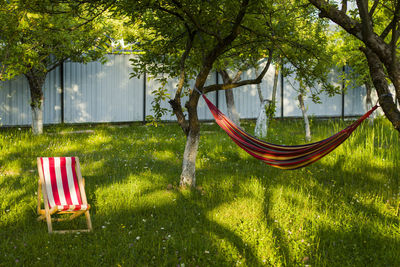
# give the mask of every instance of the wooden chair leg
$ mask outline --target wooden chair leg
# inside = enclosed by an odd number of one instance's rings
[[[41,185],[40,180],[38,184],[37,200],[37,210],[38,214],[40,214],[41,206],[41,196],[42,194],[41,189]]]
[[[87,210],[85,213],[86,220],[87,222],[87,226],[89,231],[92,231],[92,225],[89,211]]]
[[[53,232],[52,227],[52,222],[50,214],[47,212],[46,213],[46,219],[48,227],[48,232],[51,233]]]

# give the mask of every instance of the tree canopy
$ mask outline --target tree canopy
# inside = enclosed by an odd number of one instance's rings
[[[234,88],[245,85],[260,83],[271,62],[279,60],[292,66],[284,71],[295,73],[297,78],[310,87],[319,82],[325,85],[324,89],[335,90],[326,82],[331,65],[330,54],[326,49],[327,40],[325,30],[328,24],[317,17],[312,7],[304,2],[291,0],[278,2],[269,0],[255,1],[248,0],[224,1],[180,1],[176,0],[160,1],[135,1],[123,0],[117,2],[118,10],[131,19],[131,24],[136,30],[130,41],[136,43],[137,57],[133,61],[133,75],[146,74],[161,80],[164,85],[170,78],[178,78],[179,82],[174,95],[170,101],[173,110],[183,131],[187,136],[181,184],[194,184],[194,163],[197,151],[199,127],[197,115],[197,106],[199,99],[199,91],[203,93]],[[262,69],[256,78],[245,80],[233,79],[233,82],[221,84],[205,84],[208,75],[214,70],[244,70],[257,65],[262,61]],[[165,99],[164,91],[160,87],[158,99]],[[180,98],[184,95],[188,95],[188,100],[184,106]],[[189,86],[189,80],[194,80],[194,86]],[[189,175],[186,169],[191,169]]]
[[[49,72],[53,69],[63,60],[69,59],[81,62],[87,62],[98,58],[104,53],[102,47],[108,39],[104,34],[110,26],[104,23],[104,8],[94,7],[78,2],[56,2],[48,0],[42,1],[9,1],[3,0],[0,9],[1,40],[0,53],[3,71],[2,79],[9,79],[17,75],[25,73],[33,67]]]
[[[102,57],[108,50],[105,44],[108,40],[106,33],[110,33],[114,25],[112,21],[106,17],[110,4],[104,6],[81,1],[21,0],[2,0],[0,7],[0,80],[7,80],[19,75],[25,75],[29,82],[31,97],[32,121],[32,128],[34,133],[42,133],[42,119],[43,85],[47,74],[61,64],[64,60],[68,59],[79,62],[88,62]]]
[[[400,19],[400,1],[396,0],[390,0],[386,1],[378,0],[373,1],[363,0],[350,1],[344,0],[340,2],[336,1],[318,0],[308,0],[319,12],[320,18],[327,18],[342,28],[353,40],[351,45],[346,47],[356,46],[359,44],[358,48],[364,55],[364,59],[368,66],[369,74],[378,95],[380,104],[386,116],[391,122],[395,129],[400,132],[400,109],[395,105],[394,96],[400,103],[400,64],[398,60],[399,55]],[[395,89],[396,95],[392,96],[389,87],[390,83]],[[360,64],[361,76],[365,71],[365,64]],[[350,48],[349,51],[356,51]]]

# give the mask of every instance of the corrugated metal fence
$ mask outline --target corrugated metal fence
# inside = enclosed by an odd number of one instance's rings
[[[62,122],[72,123],[123,122],[143,121],[145,116],[153,114],[151,104],[154,98],[151,92],[160,86],[156,80],[148,80],[143,77],[139,79],[135,78],[130,79],[131,66],[129,60],[133,56],[127,55],[108,55],[108,62],[103,65],[98,62],[84,64],[72,62],[65,62],[62,66],[49,73],[44,88],[44,124],[54,124]],[[6,126],[27,125],[31,124],[30,101],[30,95],[28,83],[25,77],[22,76],[10,81],[0,83],[0,124]],[[308,114],[316,116],[342,116],[343,111],[345,116],[356,116],[365,113],[365,88],[351,88],[344,96],[338,95],[331,97],[321,95],[322,104],[316,104],[306,98],[305,103],[308,108]],[[278,84],[276,117],[294,117],[302,115],[298,106],[296,86],[292,77],[285,77],[282,84],[280,78]],[[234,89],[236,106],[241,118],[256,118],[259,112],[260,103],[255,84]],[[261,86],[264,97],[271,98],[272,91],[274,70],[273,65],[262,81]],[[210,100],[217,104],[222,111],[226,112],[225,92],[211,92],[208,96]],[[198,110],[199,118],[203,120],[213,119],[211,115],[201,98]],[[172,97],[178,80],[171,80],[167,86],[168,90]],[[248,71],[244,74],[242,79],[255,78],[255,71]],[[209,76],[208,84],[217,82],[217,75],[213,73]],[[176,120],[172,114],[167,114],[162,120]],[[331,82],[341,84],[337,77],[333,77]],[[168,103],[163,103],[164,107],[170,108]]]

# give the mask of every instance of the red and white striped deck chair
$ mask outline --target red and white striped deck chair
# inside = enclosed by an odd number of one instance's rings
[[[83,231],[90,232],[92,228],[89,211],[90,207],[87,202],[84,186],[84,180],[81,174],[79,160],[77,157],[38,157],[37,161],[39,176],[38,199],[38,214],[40,214],[38,220],[42,220],[46,219],[49,233],[55,232],[60,233]],[[87,224],[87,229],[79,230],[52,231],[52,220],[51,215],[56,214],[64,214],[69,213],[72,215],[65,219],[52,219],[56,221],[71,220],[85,213]],[[43,194],[44,209],[41,208],[42,192]]]

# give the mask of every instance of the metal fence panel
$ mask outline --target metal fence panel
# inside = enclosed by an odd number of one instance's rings
[[[65,61],[63,70],[64,92],[64,119],[65,123],[120,122],[143,121],[145,115],[153,115],[152,104],[154,96],[151,92],[161,86],[157,80],[142,77],[130,79],[131,67],[129,59],[133,57],[132,55],[107,55],[108,62],[104,65],[99,62],[93,62],[86,64]],[[0,83],[0,123],[7,126],[18,125],[27,125],[31,124],[30,97],[28,83],[23,75],[13,80]],[[61,76],[60,69],[58,68],[48,74],[44,87],[44,124],[61,122]],[[261,104],[258,96],[257,85],[248,85],[234,89],[235,103],[241,118],[257,118]],[[325,94],[319,95],[323,104],[314,104],[309,97],[304,97],[308,115],[321,116],[342,116],[342,95],[329,97]],[[298,107],[297,91],[298,85],[292,76],[284,77],[283,90],[283,103],[284,117],[301,117],[302,113]],[[344,116],[356,116],[365,113],[365,87],[348,88],[344,100]],[[260,85],[264,98],[271,99],[275,67],[272,65]],[[217,92],[211,92],[206,96],[223,111],[227,114],[224,90]],[[200,120],[211,120],[212,116],[202,98],[199,99],[198,114]],[[281,77],[278,80],[275,117],[281,117]],[[176,88],[178,79],[172,79],[165,86],[172,99]],[[176,120],[167,101],[160,104],[170,111],[161,119],[171,121]],[[242,80],[256,78],[256,71],[252,69],[242,73]],[[341,82],[337,72],[332,73],[330,78],[333,85],[341,86]],[[217,82],[217,74],[213,71],[208,78],[206,86]],[[183,97],[182,105],[187,101],[187,97]],[[223,83],[222,78],[218,76],[218,82]],[[188,83],[193,86],[194,80]],[[375,95],[373,101],[377,101]]]
[[[26,125],[30,125],[32,120],[31,116],[30,99],[30,94],[29,85],[26,77],[21,75],[10,81],[0,82],[0,124],[6,126]],[[57,68],[47,75],[43,90],[44,95],[43,112],[43,120],[45,124],[52,124],[60,122],[61,107],[60,90],[60,77],[59,68]]]
[[[90,122],[112,122],[141,121],[143,118],[143,83],[142,79],[133,78],[129,79],[131,70],[129,59],[132,57],[128,55],[107,55],[108,61],[104,65],[99,62],[92,62],[87,64],[83,64],[72,62],[66,62],[64,67],[65,87],[64,102],[65,100],[65,122],[77,123]]]

